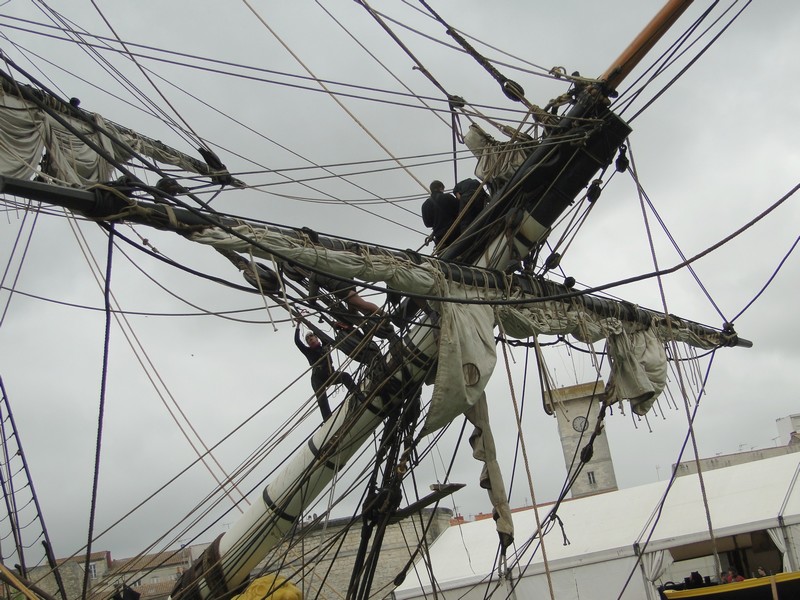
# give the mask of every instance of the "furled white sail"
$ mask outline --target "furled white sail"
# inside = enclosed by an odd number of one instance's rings
[[[433,260],[416,263],[393,254],[364,254],[343,250],[332,250],[315,243],[308,235],[289,236],[277,231],[241,225],[232,229],[239,237],[220,228],[211,227],[189,235],[190,239],[222,249],[238,251],[269,259],[288,260],[335,275],[366,282],[384,282],[397,291],[441,298],[430,302],[439,315],[438,353],[432,400],[424,430],[434,431],[474,406],[482,394],[496,361],[493,327],[500,323],[506,335],[520,339],[541,335],[570,335],[581,342],[592,343],[607,338],[611,366],[607,402],[629,399],[634,413],[645,414],[662,391],[666,381],[667,361],[663,346],[665,341],[673,339],[703,348],[712,348],[724,342],[719,335],[702,336],[675,319],[668,328],[663,319],[654,318],[649,326],[615,317],[596,314],[578,299],[546,300],[531,297],[528,305],[522,292],[479,287],[449,281]],[[499,299],[518,300],[521,304],[491,304]],[[475,299],[487,300],[486,304],[464,302]]]
[[[0,87],[0,175],[27,180],[37,174],[41,174],[63,185],[86,187],[98,182],[111,181],[115,176],[115,167],[94,149],[62,124],[56,118],[33,102],[12,94]],[[207,175],[212,174],[205,164],[165,145],[108,122],[101,115],[83,112],[92,122],[59,113],[60,118],[103,150],[117,162],[124,163],[132,157],[132,151],[161,163],[172,165],[187,171]],[[48,155],[48,164],[44,172],[40,165],[45,149]],[[112,143],[112,138],[122,143]]]

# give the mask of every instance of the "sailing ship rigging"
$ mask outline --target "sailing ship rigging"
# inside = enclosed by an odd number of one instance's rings
[[[15,111],[26,128],[42,122],[60,134],[49,141],[47,165],[31,169],[31,160],[13,156],[19,170],[4,172],[3,191],[10,196],[61,206],[104,226],[110,245],[127,238],[116,223],[147,225],[220,250],[221,263],[243,271],[248,285],[230,286],[255,293],[320,335],[343,324],[359,385],[281,468],[275,467],[251,505],[181,580],[172,597],[217,597],[236,591],[275,545],[289,535],[314,501],[333,485],[366,440],[374,436],[375,456],[359,476],[366,489],[359,511],[373,544],[360,548],[360,567],[351,580],[348,598],[370,597],[372,574],[379,558],[381,531],[402,507],[404,476],[435,443],[427,439],[464,412],[480,432],[488,433],[485,389],[495,364],[495,325],[500,325],[500,339],[571,335],[587,345],[608,338],[615,386],[609,389],[609,405],[626,398],[637,416],[646,414],[666,383],[666,346],[677,340],[706,350],[750,343],[738,337],[730,321],[717,328],[580,290],[568,276],[551,279],[575,233],[569,229],[550,245],[551,231],[563,226],[562,215],[568,214],[574,226],[591,212],[605,183],[596,173],[624,172],[630,127],[609,106],[631,55],[641,58],[635,49],[596,80],[557,75],[572,82],[567,92],[544,110],[524,101],[533,124],[524,142],[498,147],[490,142],[477,152],[482,161],[498,148],[521,158],[507,179],[484,164],[480,174],[492,190],[492,203],[462,238],[434,256],[327,235],[308,227],[288,227],[235,216],[221,206],[226,188],[250,188],[243,170],[235,170],[203,141],[198,146],[202,161],[81,110],[75,101],[58,102],[56,93],[9,58],[3,84],[7,113]],[[503,553],[515,540],[505,488],[488,439],[484,450],[488,456],[481,485],[490,489]],[[351,283],[398,300],[371,320],[354,313],[335,295],[337,283],[318,285],[320,276],[345,285]],[[76,147],[76,138],[92,151],[91,165],[81,173],[63,147]],[[479,113],[449,93],[445,113],[454,120],[459,109],[473,121]],[[159,181],[150,183],[123,164],[130,158],[155,173]],[[499,82],[506,96],[524,100],[522,88],[506,77]],[[440,501],[452,488],[425,498],[404,499],[411,505]],[[185,179],[154,165],[155,161],[197,174]],[[670,2],[674,15],[656,22],[673,21],[689,3]],[[431,400],[423,400],[424,384],[435,382]],[[65,181],[89,189],[57,188],[52,184]],[[114,169],[125,175],[117,180],[108,176]],[[28,207],[12,200],[8,206],[22,210]]]

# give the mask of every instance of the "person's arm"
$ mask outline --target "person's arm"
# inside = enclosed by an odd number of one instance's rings
[[[305,347],[303,343],[301,342],[300,329],[300,325],[299,322],[296,328],[294,337],[294,341],[297,347],[305,354]]]
[[[434,222],[433,215],[433,208],[432,203],[427,199],[422,206],[421,212],[423,223],[426,227],[433,227]]]

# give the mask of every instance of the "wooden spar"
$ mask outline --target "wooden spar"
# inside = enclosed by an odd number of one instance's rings
[[[661,9],[633,41],[613,63],[599,79],[606,86],[607,90],[615,90],[622,81],[647,53],[661,38],[672,25],[689,6],[693,0],[669,0],[665,6]]]

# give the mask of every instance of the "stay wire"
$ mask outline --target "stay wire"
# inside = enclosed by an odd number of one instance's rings
[[[628,141],[628,146],[630,153],[630,164],[628,168],[628,172],[631,176],[636,187],[638,194],[647,205],[661,227],[661,228],[682,260],[686,260],[686,257],[653,204],[644,188],[638,175],[633,149]],[[698,285],[699,288],[720,317],[724,323],[728,321],[720,308],[714,300],[699,277],[694,268],[689,264],[687,269]]]
[[[495,59],[490,62],[518,72],[539,77],[556,80],[566,79],[570,81],[587,83],[592,80],[565,74],[561,72],[556,72],[552,69],[538,65],[526,59],[512,54],[455,28],[450,28],[462,35],[462,36],[490,49],[529,66],[537,70],[532,70]],[[383,13],[375,11],[385,19],[423,38],[433,42],[445,48],[465,53],[464,49],[450,44],[435,37],[427,34]],[[418,7],[410,4],[409,0],[401,0],[410,8],[430,19],[437,20],[429,13],[424,11]]]
[[[693,448],[698,478],[709,535],[716,561],[716,571],[719,572],[720,568],[719,560],[716,551],[716,539],[702,471],[700,464],[700,455],[689,409],[689,399],[682,364],[678,362],[673,362],[673,367],[676,373],[689,429],[689,433]],[[667,347],[672,349],[673,356],[679,357],[677,343],[672,333],[672,321],[667,303],[662,277],[658,277],[656,280],[661,298],[666,327],[668,334]],[[644,198],[640,194],[640,205],[646,229],[651,255],[655,269],[659,270],[658,259],[646,213]]]
[[[520,446],[524,463],[537,529],[540,530],[542,525],[537,504],[530,463],[524,438],[522,424],[522,416],[514,388],[507,346],[501,342],[508,381],[517,429],[517,441]],[[551,572],[543,537],[541,547],[542,553],[542,557],[551,600],[555,600],[555,594]],[[505,338],[505,333],[502,327],[502,323],[498,320],[501,335]]]
[[[157,103],[152,100],[132,81],[126,76],[101,53],[102,50],[126,54],[126,58],[134,60],[127,50],[119,39],[113,40],[123,45],[123,51],[112,47],[108,42],[111,38],[105,40],[86,31],[43,2],[39,8],[49,19],[53,25],[37,24],[47,28],[54,28],[65,35],[66,39],[80,48],[96,63],[114,79],[144,106],[148,107],[149,113],[166,124],[181,137],[188,141],[190,141],[184,129],[162,109]],[[103,45],[87,43],[87,38],[96,39],[104,41]],[[21,18],[20,21],[33,23]],[[61,40],[65,38],[55,38]]]
[[[294,156],[310,164],[310,166],[298,167],[291,169],[272,169],[254,159],[245,156],[233,149],[217,144],[210,144],[230,154],[262,168],[262,171],[245,172],[240,170],[230,174],[237,176],[256,173],[265,173],[278,175],[286,180],[273,185],[283,185],[288,182],[298,184],[327,197],[332,201],[350,206],[385,221],[417,233],[420,233],[415,229],[379,213],[371,211],[360,206],[355,202],[342,199],[309,184],[313,180],[339,179],[369,195],[374,202],[386,205],[396,206],[407,213],[416,215],[416,212],[385,199],[352,180],[350,176],[374,173],[394,169],[407,169],[408,165],[402,163],[408,159],[392,157],[373,162],[393,162],[395,167],[378,170],[374,169],[343,174],[334,172],[331,167],[336,166],[363,165],[366,161],[358,161],[327,166],[317,164],[309,158],[271,138],[262,132],[233,117],[230,113],[217,108],[185,89],[178,87],[173,83],[154,74],[158,78],[215,112],[221,116]],[[320,177],[300,179],[289,176],[285,172],[306,169],[319,169],[329,175]],[[263,193],[264,185],[252,184],[247,188]],[[298,199],[294,195],[289,199]]]
[[[428,105],[425,98],[416,94],[409,86],[389,68],[348,29],[325,7],[321,4],[320,0],[315,0],[317,4],[331,19],[335,23],[378,64],[383,68],[385,72],[404,88],[411,96],[418,99],[421,104],[427,108],[431,109],[431,113],[439,119],[445,126],[449,126],[448,122],[438,113],[441,112]]]
[[[504,76],[464,38],[443,19],[425,0],[418,0],[429,12],[446,30],[451,37],[494,78],[507,98],[522,103],[537,121],[547,122],[553,118],[539,107],[531,103],[525,98],[524,91],[520,85]]]
[[[26,240],[25,244],[14,279],[9,288],[11,292],[3,308],[2,314],[0,317],[0,327],[2,327],[16,289],[17,283],[22,272],[23,267],[39,215],[39,211],[35,211],[35,216]],[[11,267],[11,262],[18,247],[29,212],[27,208],[24,213],[23,219],[14,242],[12,250],[0,281],[0,285],[3,285]]]
[[[166,116],[141,90],[103,55],[102,50],[121,54],[125,51],[113,47],[110,41],[120,42],[112,38],[105,38],[91,33],[63,15],[45,2],[41,0],[33,3],[50,23],[6,15],[1,16],[13,22],[29,24],[28,28],[17,25],[6,25],[6,27],[41,37],[67,42],[81,49],[95,63],[133,96],[137,97],[143,105],[149,105],[149,109],[153,111],[153,117],[157,111]],[[44,33],[49,30],[56,30],[61,36],[51,33]],[[96,40],[100,43],[92,43],[87,40]]]
[[[190,206],[178,200],[175,196],[171,196],[143,183],[122,163],[87,135],[77,129],[63,116],[35,96],[29,96],[30,100],[57,122],[118,170],[140,186],[147,189],[153,195],[162,202],[167,198],[187,209],[192,210]],[[92,122],[90,124],[95,130],[100,132],[115,145],[121,148],[140,161],[144,167],[164,178],[168,175],[153,162],[149,162],[128,144],[112,134],[106,129]],[[78,115],[80,120],[85,123],[87,119],[82,111],[73,107],[55,94],[35,78],[6,56],[2,59],[17,71],[23,74],[41,90],[54,99],[73,113]],[[199,205],[212,213],[217,212],[205,205],[202,200],[192,194],[186,194]],[[19,88],[17,82],[7,74],[0,72],[0,77]],[[107,190],[115,191],[107,186],[102,186]],[[20,97],[25,97],[20,91]],[[96,186],[101,187],[102,183]]]
[[[725,26],[722,30],[718,32],[710,42],[704,46],[702,50],[667,83],[660,91],[641,107],[628,119],[628,123],[632,123],[635,119],[653,104],[658,99],[692,67],[719,38],[733,23],[749,5],[749,0],[748,4],[739,11]]]
[[[687,52],[699,39],[686,45],[692,33],[698,29],[700,24],[710,15],[714,8],[719,2],[715,0],[696,20],[679,35],[677,40],[672,43],[657,59],[653,60],[649,67],[633,81],[629,83],[627,89],[619,94],[618,98],[613,103],[614,108],[620,115],[633,104],[655,80],[663,73],[681,56]],[[703,37],[703,33],[698,37]]]
[[[104,299],[106,311],[100,395],[93,481],[90,505],[90,512],[84,569],[83,586],[81,596],[82,600],[87,600],[90,574],[90,565],[99,480],[103,428],[110,343],[110,332],[112,316],[111,307],[111,284],[112,262],[114,243],[114,227],[112,223],[109,230],[104,292]]]
[[[195,137],[195,141],[200,145],[205,147],[202,137],[196,133],[189,123],[182,116],[179,112],[155,84],[135,58],[129,53],[127,48],[120,38],[116,31],[97,4],[95,0],[91,0],[92,5],[113,34],[117,41],[121,44],[129,58],[139,70],[161,98],[184,124],[189,132]]]
[[[790,248],[771,275],[767,281],[758,292],[734,317],[731,322],[732,323],[736,321],[743,313],[749,309],[752,305],[766,290],[776,277],[788,258],[795,249],[800,241],[800,235],[794,242]]]
[[[644,555],[664,510],[668,496],[676,480],[679,467],[682,463],[682,459],[688,445],[693,427],[699,408],[702,396],[705,392],[705,387],[709,379],[716,351],[716,349],[711,352],[711,356],[699,390],[696,395],[695,404],[689,420],[687,431],[665,489],[657,504],[639,535],[634,545],[640,548],[637,553],[636,560],[620,593],[617,600],[621,600],[623,595]],[[715,547],[714,556],[717,564],[716,571],[720,572],[719,561]],[[644,538],[644,544],[638,543]]]
[[[229,69],[205,67],[176,59],[160,58],[155,55],[119,49],[110,46],[105,42],[118,41],[111,38],[89,34],[84,35],[99,40],[102,44],[62,37],[15,25],[5,25],[5,29],[11,29],[81,46],[86,46],[126,56],[130,54],[141,59],[197,70],[207,73],[320,93],[328,93],[339,96],[435,112],[449,112],[449,109],[431,107],[425,104],[421,105],[381,99],[374,97],[355,93],[355,91],[380,93],[384,95],[436,103],[446,103],[447,99],[422,95],[412,92],[402,92],[394,90],[286,72],[179,52],[131,42],[124,42],[128,48],[139,48],[182,58],[195,60],[201,63],[207,63],[239,69],[248,72],[261,73],[314,83],[341,87],[354,90],[354,93],[346,93],[289,83],[257,76],[238,73]],[[523,112],[519,109],[502,106],[479,104],[470,105],[513,115]],[[63,29],[1,14],[0,18],[31,23],[63,32]],[[513,116],[512,121],[518,120]]]
[[[241,0],[257,19],[284,48],[296,62],[317,81],[318,84],[341,109],[389,156],[395,160],[411,178],[419,184],[423,189],[427,189],[425,185],[404,165],[395,156],[338,98],[335,94],[332,94],[325,84],[321,83],[310,69],[290,47],[282,40],[268,23],[252,5],[249,0]],[[358,1],[363,3],[363,0],[356,0]]]

